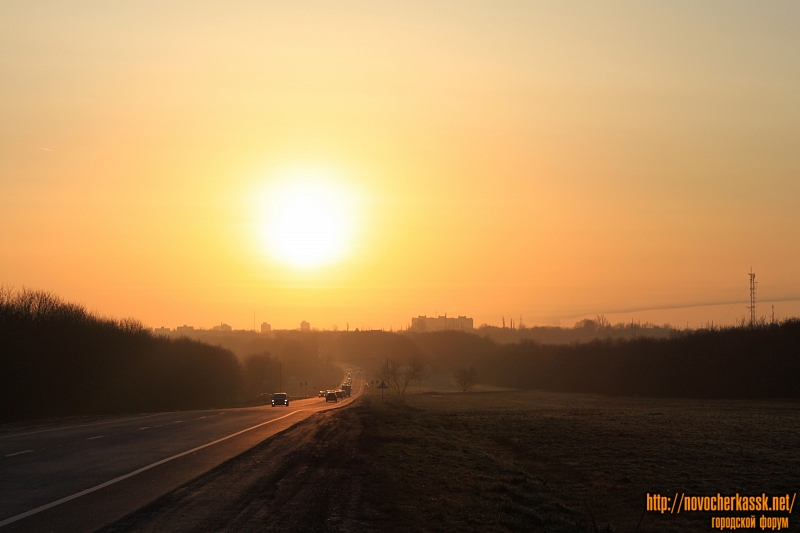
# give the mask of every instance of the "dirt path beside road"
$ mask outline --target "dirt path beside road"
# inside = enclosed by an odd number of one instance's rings
[[[124,518],[102,529],[103,533],[120,532],[258,532],[281,531],[358,532],[371,530],[366,524],[370,511],[364,508],[364,484],[361,458],[356,447],[362,428],[356,408],[344,408],[320,413],[267,440]]]

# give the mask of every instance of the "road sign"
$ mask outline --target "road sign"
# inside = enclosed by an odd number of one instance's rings
[[[380,386],[379,384],[378,388],[381,389],[381,400],[383,404],[384,398],[384,389],[388,388],[384,381],[381,381]]]

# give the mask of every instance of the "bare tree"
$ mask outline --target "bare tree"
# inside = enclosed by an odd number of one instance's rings
[[[395,383],[398,370],[398,366],[396,361],[387,359],[378,369],[375,374],[376,379],[385,383],[390,389],[394,389],[393,383]]]
[[[596,316],[596,320],[595,320],[598,329],[608,328],[612,327],[610,321],[602,314],[600,314]]]
[[[407,387],[412,383],[419,383],[424,379],[426,370],[425,369],[425,364],[421,358],[416,357],[409,360],[403,370],[402,379],[402,389],[400,392],[401,395],[405,393]]]
[[[377,378],[385,382],[389,388],[399,395],[404,395],[409,385],[415,382],[420,382],[424,379],[426,370],[424,362],[419,358],[412,358],[404,365],[395,359],[388,359],[380,368],[377,373]]]
[[[473,388],[477,383],[477,372],[473,366],[468,368],[462,368],[455,371],[454,376],[456,382],[462,392],[467,392]]]

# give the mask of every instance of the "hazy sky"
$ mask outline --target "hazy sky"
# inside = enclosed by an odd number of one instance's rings
[[[151,326],[230,324],[243,329],[266,320],[279,328],[295,328],[304,318],[316,327],[399,327],[418,314],[469,315],[480,325],[522,315],[524,323],[572,325],[580,317],[595,314],[695,326],[707,321],[731,322],[745,315],[750,266],[757,273],[761,314],[800,315],[800,3],[794,2],[377,2],[313,1],[193,2],[4,2],[0,3],[0,284],[49,290],[107,316],[135,316]],[[297,268],[277,257],[263,228],[300,175],[327,197],[349,216],[334,258],[314,268]]]

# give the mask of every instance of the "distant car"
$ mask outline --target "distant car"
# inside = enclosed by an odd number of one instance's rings
[[[338,399],[344,399],[345,397],[345,392],[342,390],[340,389],[335,391],[335,395],[336,395]]]
[[[326,402],[331,402],[331,401],[335,403],[338,402],[339,397],[335,391],[328,391],[325,396]]]
[[[288,394],[284,393],[276,393],[272,395],[271,403],[274,408],[277,405],[285,405],[287,408],[289,405],[289,399]]]
[[[266,403],[271,400],[272,394],[270,393],[262,393],[258,395],[257,395],[255,399],[256,402],[261,404]]]
[[[324,398],[326,395],[326,391],[319,391],[318,396],[320,398]]]

